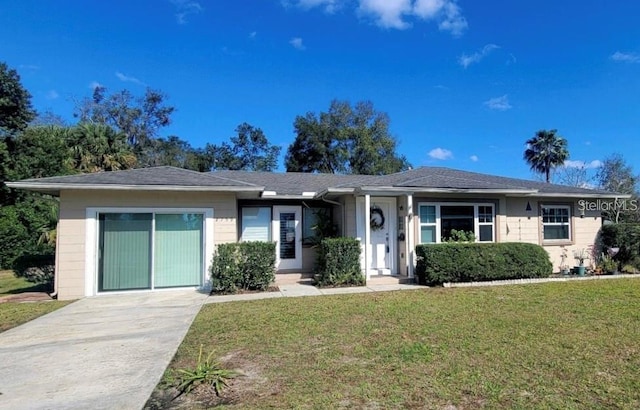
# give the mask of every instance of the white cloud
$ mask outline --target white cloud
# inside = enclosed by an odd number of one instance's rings
[[[257,35],[257,33],[258,32],[254,31],[250,33],[249,34],[249,38],[251,39],[255,39]]]
[[[52,89],[47,92],[45,96],[46,99],[51,100],[57,99],[59,96],[58,92],[57,91]]]
[[[403,20],[403,16],[412,12],[412,7],[411,0],[360,0],[359,3],[358,13],[363,16],[368,16],[372,17],[376,24],[381,27],[386,28],[404,29],[408,28],[412,25]]]
[[[599,168],[604,164],[599,160],[593,160],[589,162],[582,161],[578,160],[567,160],[565,161],[564,162],[563,167],[568,168],[577,168],[592,169]]]
[[[639,53],[631,52],[624,52],[616,51],[615,53],[610,56],[610,59],[617,62],[636,63],[640,63],[640,55]]]
[[[472,54],[468,55],[463,53],[458,59],[459,64],[466,69],[470,65],[474,63],[478,63],[480,61],[490,53],[494,50],[500,48],[498,45],[492,44],[486,44],[481,50],[477,51]]]
[[[116,72],[115,75],[118,79],[124,82],[130,82],[139,85],[146,85],[145,83],[138,79],[134,77],[126,75],[120,72]]]
[[[306,49],[306,47],[304,46],[302,38],[297,37],[290,39],[289,44],[291,45],[295,48],[302,51]]]
[[[187,24],[187,19],[186,19],[189,14],[197,14],[204,10],[203,9],[199,2],[191,0],[168,0],[176,7],[176,20],[178,24]]]
[[[453,153],[449,150],[441,148],[436,148],[431,150],[428,154],[430,158],[440,160],[445,160],[453,158]]]
[[[292,4],[306,10],[317,7],[323,8],[326,13],[331,14],[335,13],[341,6],[341,1],[337,0],[299,0],[297,1],[284,1],[282,2],[285,7],[292,5]]]
[[[512,107],[509,102],[508,95],[504,95],[499,97],[492,98],[482,103],[490,109],[500,111],[505,111],[511,109]]]
[[[285,7],[297,6],[302,9],[323,8],[328,14],[332,14],[345,6],[356,5],[356,12],[358,16],[370,19],[378,26],[383,28],[403,30],[411,27],[412,23],[408,19],[414,19],[426,21],[432,20],[437,22],[440,31],[447,31],[456,36],[460,36],[468,28],[468,24],[456,0],[359,0],[355,1],[339,0],[282,0],[281,4]]]
[[[466,20],[462,15],[459,6],[453,1],[446,1],[442,9],[443,11],[443,17],[439,23],[439,29],[442,31],[449,31],[453,36],[458,37],[462,35],[464,31],[468,28],[468,24]]]
[[[479,161],[479,157],[476,155],[471,155],[470,158],[471,161],[475,162]]]

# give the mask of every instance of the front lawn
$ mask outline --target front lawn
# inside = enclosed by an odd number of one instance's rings
[[[469,409],[488,408],[640,408],[640,279],[617,279],[516,286],[424,290],[302,298],[287,298],[205,305],[198,315],[168,370],[193,366],[201,343],[205,352],[214,351],[227,368],[238,368],[247,375],[233,381],[223,395],[229,406],[239,408],[443,408]],[[186,407],[207,406],[191,401]],[[195,397],[202,400],[207,397],[201,390]]]
[[[50,301],[28,302],[8,302],[0,303],[0,332],[2,332],[43,315],[58,309],[70,303],[69,301],[60,301],[48,300]],[[21,278],[16,278],[11,270],[0,271],[0,297],[5,296],[29,292],[44,292],[46,288],[44,285],[36,285]]]

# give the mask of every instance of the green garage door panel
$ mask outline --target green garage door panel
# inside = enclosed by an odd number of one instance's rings
[[[100,256],[99,291],[105,291],[135,289],[149,289],[151,284],[151,250],[152,214],[134,213],[109,213],[100,215]]]
[[[154,287],[196,286],[201,284],[201,280],[203,269],[203,214],[156,214],[155,218]]]

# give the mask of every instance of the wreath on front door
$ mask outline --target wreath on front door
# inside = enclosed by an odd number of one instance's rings
[[[385,221],[385,217],[381,208],[375,205],[370,208],[370,226],[371,230],[375,231],[382,230],[384,227]]]

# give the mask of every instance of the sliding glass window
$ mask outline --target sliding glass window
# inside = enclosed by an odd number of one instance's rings
[[[161,287],[197,286],[201,284],[204,266],[204,214],[198,213],[99,213],[98,291],[112,291],[155,288]]]

